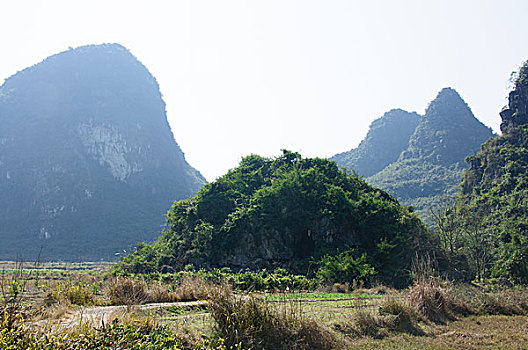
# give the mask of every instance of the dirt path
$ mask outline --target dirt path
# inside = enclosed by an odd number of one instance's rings
[[[110,323],[115,317],[122,316],[136,310],[142,310],[163,309],[171,307],[184,307],[203,306],[207,305],[207,301],[192,301],[188,302],[154,303],[150,304],[126,306],[127,305],[94,307],[84,308],[67,313],[60,320],[43,320],[33,323],[37,326],[46,326],[66,328],[71,328],[77,326],[82,323],[87,323],[95,327]]]

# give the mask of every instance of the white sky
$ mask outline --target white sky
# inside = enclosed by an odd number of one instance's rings
[[[367,133],[369,123],[393,107],[421,113],[442,87],[451,86],[459,92],[480,120],[498,132],[500,121],[498,113],[506,102],[510,73],[528,59],[528,1],[447,0],[383,1],[324,0],[200,1],[33,0],[1,1],[0,8],[0,82],[20,70],[69,47],[114,42],[124,45],[143,63],[158,80],[167,106],[168,118],[176,138],[188,161],[210,181],[237,165],[242,156],[254,153],[266,156],[277,156],[282,148],[300,152],[305,156],[326,157],[355,147]]]

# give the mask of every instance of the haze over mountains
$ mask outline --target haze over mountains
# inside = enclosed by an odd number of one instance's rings
[[[478,152],[482,143],[493,135],[492,131],[475,118],[469,107],[455,90],[445,87],[430,104],[423,116],[401,110],[392,110],[373,122],[366,137],[356,149],[338,154],[331,158],[340,164],[354,170],[365,178],[371,184],[386,190],[406,205],[411,205],[419,211],[424,211],[428,206],[433,205],[446,196],[456,193],[464,171],[468,167],[465,158]]]
[[[22,254],[29,259],[34,259],[42,246],[42,257],[50,259],[107,259],[138,241],[147,241],[156,237],[165,220],[163,216],[174,201],[192,196],[205,182],[204,178],[186,162],[184,155],[175,141],[166,118],[165,105],[155,79],[141,63],[125,48],[116,44],[85,46],[57,54],[8,78],[0,88],[0,191],[0,259],[12,259]]]
[[[22,254],[29,259],[35,258],[42,247],[42,258],[47,259],[82,260],[108,259],[139,241],[149,241],[158,236],[165,221],[164,215],[174,201],[191,197],[205,184],[205,179],[187,163],[183,153],[175,141],[166,118],[165,105],[155,79],[141,63],[125,48],[117,44],[83,46],[60,53],[7,79],[0,89],[0,189],[2,196],[0,205],[0,259],[13,259]],[[482,143],[494,134],[478,120],[455,90],[447,88],[441,91],[422,116],[399,109],[392,110],[373,122],[366,137],[356,149],[336,155],[332,159],[364,176],[369,183],[386,190],[406,205],[412,205],[419,211],[456,192],[466,166],[464,159],[478,151]]]

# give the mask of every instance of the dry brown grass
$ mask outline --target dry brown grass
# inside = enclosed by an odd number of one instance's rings
[[[111,305],[137,305],[147,303],[203,300],[208,299],[210,292],[214,285],[198,277],[186,278],[177,286],[173,289],[170,285],[159,282],[151,282],[147,284],[144,280],[118,277],[107,280],[105,283],[105,295],[110,301]]]
[[[212,293],[209,309],[216,323],[216,330],[225,340],[227,347],[234,347],[260,349],[332,349],[337,347],[337,341],[330,331],[319,326],[317,322],[311,319],[304,319],[294,312],[295,308],[283,309],[278,309],[262,300],[252,296],[244,297],[234,295],[227,286],[219,286]]]
[[[389,296],[382,301],[377,309],[358,308],[352,318],[341,323],[334,324],[334,329],[349,337],[355,338],[364,336],[379,339],[384,338],[396,333],[401,333],[417,335],[426,334],[419,325],[420,315],[411,305],[404,301]]]
[[[419,336],[407,334],[393,334],[380,340],[367,337],[350,339],[344,348],[351,350],[398,349],[420,350],[461,349],[528,349],[528,335],[526,329],[528,322],[528,317],[524,316],[471,316],[442,325],[432,324],[426,336]]]
[[[181,301],[185,301],[204,300],[209,299],[211,293],[214,289],[214,285],[210,282],[206,281],[201,278],[197,277],[187,277],[189,278],[184,278],[174,293],[176,300]]]
[[[149,298],[148,289],[144,280],[119,277],[107,280],[105,286],[105,293],[112,305],[139,305],[148,302]]]
[[[431,279],[426,281],[416,281],[410,288],[407,295],[408,302],[420,312],[429,320],[436,323],[443,323],[454,318],[454,316],[451,310],[449,299],[447,295],[447,289],[443,287],[434,279]]]
[[[334,283],[332,287],[331,291],[335,293],[350,293],[350,287],[348,283],[343,284],[341,283]]]
[[[463,285],[451,285],[447,290],[451,308],[454,313],[462,316],[477,315],[528,315],[528,289],[506,289],[486,291],[481,288],[465,284]]]

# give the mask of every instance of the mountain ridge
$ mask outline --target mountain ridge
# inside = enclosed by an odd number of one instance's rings
[[[465,162],[466,157],[476,153],[483,142],[493,135],[491,130],[475,118],[468,105],[453,88],[443,88],[429,104],[424,115],[420,116],[415,128],[410,132],[406,130],[408,137],[407,144],[400,153],[396,160],[389,162],[381,169],[375,173],[369,175],[357,172],[365,177],[367,182],[388,192],[397,198],[405,205],[410,205],[416,208],[419,212],[424,213],[426,208],[436,204],[443,197],[453,195],[459,190],[458,185],[463,174],[463,170],[468,167]],[[377,146],[378,153],[390,151],[394,152],[394,148]],[[349,163],[343,162],[341,165],[351,168],[357,163]],[[370,154],[369,159],[380,157],[376,154]],[[377,120],[382,125],[385,115]],[[385,134],[391,134],[387,124]],[[331,158],[339,162],[341,158],[335,156]],[[368,142],[368,137],[363,140]],[[354,149],[349,152],[354,154]]]
[[[407,147],[409,138],[418,124],[420,116],[414,112],[410,113],[400,109],[394,109],[387,112],[381,117],[373,121],[366,136],[356,148],[349,151],[337,154],[330,158],[340,164],[344,164],[353,169],[364,177],[368,177],[380,171],[389,164],[397,160],[403,150]]]

